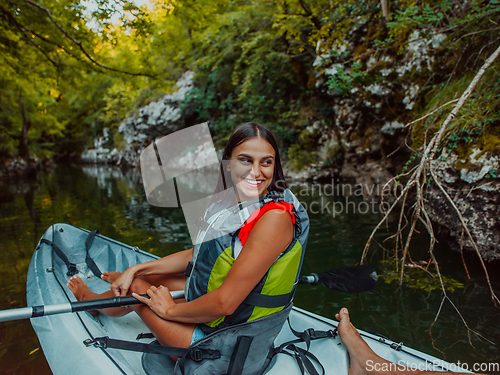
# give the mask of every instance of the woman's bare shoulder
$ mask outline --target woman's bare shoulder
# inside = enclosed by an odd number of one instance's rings
[[[283,210],[277,209],[271,209],[263,214],[255,224],[250,233],[251,235],[260,234],[269,236],[278,233],[281,235],[285,235],[288,234],[293,235],[293,226],[292,219],[289,213]]]

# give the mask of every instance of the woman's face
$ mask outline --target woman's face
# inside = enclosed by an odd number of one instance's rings
[[[272,182],[275,165],[275,152],[272,146],[263,138],[256,137],[247,140],[234,148],[231,155],[231,158],[226,169],[231,172],[231,178],[234,184],[237,188],[238,200],[243,201],[262,196],[268,192],[268,188]]]

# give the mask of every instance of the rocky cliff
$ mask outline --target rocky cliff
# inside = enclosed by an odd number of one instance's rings
[[[500,240],[500,218],[499,214],[500,200],[500,183],[489,175],[500,169],[499,157],[492,155],[473,147],[466,159],[459,160],[456,154],[443,152],[440,158],[434,161],[433,166],[445,189],[461,213],[484,260],[500,260],[500,251],[498,247]],[[455,250],[474,251],[474,246],[464,230],[459,216],[443,193],[435,183],[431,183],[428,191],[426,204],[429,209],[429,214],[436,225],[440,236]]]
[[[425,126],[409,128],[404,125],[417,117],[416,107],[418,102],[427,102],[420,93],[429,78],[441,70],[435,56],[441,53],[444,34],[434,34],[426,38],[415,31],[410,37],[410,41],[401,54],[383,51],[362,56],[358,65],[333,58],[356,50],[356,45],[349,42],[316,59],[314,81],[316,100],[321,100],[333,109],[334,119],[326,119],[312,113],[313,124],[305,128],[289,151],[288,176],[309,180],[329,180],[339,177],[363,185],[366,199],[377,199],[381,189],[373,189],[374,185],[382,186],[393,177],[401,173],[418,152],[418,139],[425,139],[429,130]],[[500,149],[496,146],[485,151],[472,147],[460,155],[445,150],[435,164],[436,171],[464,217],[484,258],[489,260],[500,259],[500,251],[497,245],[500,241],[500,220],[497,213],[500,199],[498,177]],[[95,149],[87,150],[82,156],[82,161],[90,163],[107,163],[138,166],[140,151],[154,138],[173,132],[187,126],[179,105],[193,86],[193,72],[188,72],[177,82],[177,91],[147,105],[121,123],[119,129],[126,143],[124,150],[109,147],[110,137],[106,129],[101,137],[95,140]],[[453,248],[474,251],[463,232],[458,217],[435,184],[430,184],[426,200],[428,211],[440,234]],[[355,43],[364,43],[362,38]]]
[[[99,164],[109,164],[127,166],[139,166],[139,159],[141,151],[154,139],[174,132],[186,126],[185,119],[182,114],[179,105],[184,98],[186,94],[193,86],[193,82],[194,72],[187,71],[176,83],[176,91],[170,94],[165,95],[158,100],[150,103],[148,105],[141,108],[134,114],[122,121],[119,126],[118,130],[122,135],[126,145],[121,151],[114,147],[109,129],[105,128],[102,135],[94,140],[94,148],[86,150],[81,157],[82,163]]]

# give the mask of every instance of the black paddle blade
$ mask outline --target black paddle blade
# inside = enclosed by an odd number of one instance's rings
[[[359,265],[361,266],[356,266],[319,273],[319,282],[328,288],[339,291],[355,293],[359,293],[372,290],[377,284],[378,277],[374,269],[368,265]]]

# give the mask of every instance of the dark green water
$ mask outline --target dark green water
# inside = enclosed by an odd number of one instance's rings
[[[47,227],[54,223],[64,222],[88,229],[100,229],[102,234],[162,256],[191,246],[181,209],[164,209],[152,207],[145,201],[140,175],[137,171],[90,167],[60,167],[49,173],[40,173],[36,179],[13,182],[2,182],[0,186],[0,310],[26,306],[25,291],[26,273],[35,246]],[[465,257],[472,280],[467,280],[460,256],[447,248],[442,242],[435,251],[444,275],[464,283],[467,287],[448,294],[471,328],[498,345],[490,343],[471,334],[472,347],[469,343],[467,331],[460,317],[449,303],[445,303],[430,336],[429,329],[440,307],[442,296],[440,291],[428,292],[406,288],[398,292],[395,286],[381,282],[373,291],[359,295],[336,292],[321,286],[300,285],[294,301],[297,306],[331,318],[343,305],[350,309],[352,322],[360,329],[373,328],[379,333],[396,341],[453,363],[468,363],[471,367],[475,363],[500,363],[500,310],[493,306],[482,271],[475,257]],[[311,220],[311,231],[302,274],[351,266],[359,262],[364,245],[372,230],[382,217],[358,197],[350,197],[353,204],[334,215],[332,208],[334,202],[345,203],[345,197],[338,196],[338,192],[301,185],[291,189],[307,205]],[[51,374],[30,323],[26,321],[0,323],[0,374]],[[428,239],[423,233],[413,241],[412,256],[414,260],[427,260]],[[373,248],[369,255],[370,263],[378,272],[382,271],[379,261],[383,258],[383,250]],[[488,264],[495,289],[500,292],[499,264]],[[395,229],[395,216],[389,224],[375,239],[380,243]],[[384,247],[389,248],[390,244],[385,242]]]

